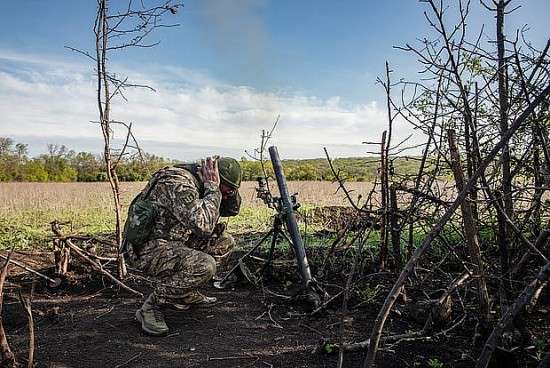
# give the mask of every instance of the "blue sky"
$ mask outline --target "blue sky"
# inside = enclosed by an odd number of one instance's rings
[[[422,15],[427,6],[412,0],[375,1],[187,0],[183,10],[169,20],[182,24],[179,28],[166,29],[156,33],[151,40],[160,40],[161,44],[153,49],[137,49],[122,52],[112,56],[112,70],[158,87],[158,94],[136,91],[129,94],[130,103],[117,102],[113,112],[116,116],[133,122],[146,150],[176,158],[187,159],[214,151],[241,156],[242,151],[255,146],[260,129],[269,127],[277,115],[281,114],[281,125],[273,141],[283,147],[287,157],[321,157],[323,146],[329,146],[338,155],[360,155],[366,150],[361,141],[376,139],[384,128],[383,91],[375,83],[377,75],[382,75],[385,60],[390,61],[396,77],[413,78],[417,68],[412,57],[392,47],[431,34]],[[93,35],[91,31],[95,13],[95,1],[89,0],[4,0],[0,23],[0,95],[13,106],[0,103],[0,136],[11,136],[31,144],[31,153],[44,150],[46,142],[65,143],[75,150],[99,151],[98,130],[87,121],[94,119],[93,88],[91,68],[86,59],[65,49],[66,45],[92,50]],[[549,0],[515,0],[523,6],[508,19],[507,28],[509,33],[526,23],[531,25],[530,38],[537,45],[543,44],[549,35],[546,18],[550,11]],[[477,29],[484,23],[488,24],[487,33],[494,33],[493,16],[473,1],[470,27]],[[397,137],[409,135],[411,128],[404,126],[397,129]]]

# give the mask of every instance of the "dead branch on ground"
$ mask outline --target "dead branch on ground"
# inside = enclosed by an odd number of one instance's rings
[[[80,259],[92,266],[96,270],[122,288],[127,291],[138,296],[143,297],[142,293],[131,288],[115,277],[104,268],[99,261],[97,262],[88,257],[82,249],[75,244],[69,239],[65,238],[64,242],[66,246],[70,248]],[[56,236],[60,238],[63,237],[61,232],[60,223],[56,221],[52,221],[51,226],[52,230]]]
[[[4,284],[7,276],[9,272],[9,260],[11,257],[11,252],[10,252],[7,259],[4,264],[2,270],[0,274],[0,356],[1,360],[0,365],[4,367],[12,367],[16,365],[15,357],[9,346],[6,336],[2,321],[3,292]]]
[[[18,292],[19,300],[27,316],[28,322],[28,328],[29,344],[28,349],[27,368],[32,368],[34,365],[35,341],[34,324],[31,304],[32,300],[32,288],[31,292],[28,297],[24,296],[20,289]]]

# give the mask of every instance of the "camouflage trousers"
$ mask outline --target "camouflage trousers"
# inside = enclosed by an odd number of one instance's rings
[[[158,239],[148,241],[141,250],[139,257],[130,249],[127,255],[129,265],[141,271],[154,283],[155,287],[153,294],[157,303],[168,303],[191,304],[198,298],[202,297],[196,290],[206,284],[215,275],[217,267],[223,263],[234,248],[235,242],[231,235],[224,233],[205,244],[198,244],[203,251],[192,248],[193,244],[187,242]]]

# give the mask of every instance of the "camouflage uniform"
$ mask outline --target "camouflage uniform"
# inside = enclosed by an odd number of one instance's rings
[[[196,289],[207,283],[216,272],[216,265],[230,253],[235,244],[233,238],[223,231],[224,227],[217,224],[219,217],[237,215],[240,205],[240,197],[237,191],[235,196],[222,200],[222,195],[218,186],[209,182],[203,183],[197,175],[181,167],[170,167],[159,170],[141,193],[148,193],[147,199],[155,206],[157,212],[148,241],[143,244],[132,244],[126,249],[129,265],[140,270],[157,282],[153,295],[155,303],[192,304],[204,298]],[[128,221],[132,221],[130,208]]]

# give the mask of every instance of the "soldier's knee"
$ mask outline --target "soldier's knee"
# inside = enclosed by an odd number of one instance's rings
[[[213,257],[203,252],[196,250],[188,250],[189,254],[185,259],[182,269],[183,272],[179,273],[176,277],[181,286],[188,288],[194,288],[199,287],[209,282],[215,274],[216,270],[216,263]]]
[[[209,280],[215,275],[216,271],[216,262],[214,258],[210,255],[203,253],[203,261],[204,268],[205,278]]]

